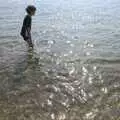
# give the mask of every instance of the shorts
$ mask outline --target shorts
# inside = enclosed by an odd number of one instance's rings
[[[33,47],[33,42],[32,44],[31,36],[29,37],[22,36],[25,42],[26,41],[28,43],[29,47]]]

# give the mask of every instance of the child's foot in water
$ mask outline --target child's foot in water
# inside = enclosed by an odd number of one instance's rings
[[[29,47],[33,49],[33,44],[29,44]]]
[[[31,40],[28,40],[27,42],[30,48],[33,48],[33,44]]]

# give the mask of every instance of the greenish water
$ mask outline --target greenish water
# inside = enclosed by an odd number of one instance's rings
[[[119,0],[105,0],[107,1],[99,0],[73,0],[67,1],[62,0],[58,1],[54,0],[37,0],[33,2],[37,8],[36,16],[33,17],[32,31],[33,41],[35,46],[33,51],[29,49],[26,44],[19,35],[26,5],[32,2],[32,1],[25,2],[22,0],[5,1],[0,0],[0,5],[0,76],[0,120],[120,120],[120,39],[120,20],[120,4]]]

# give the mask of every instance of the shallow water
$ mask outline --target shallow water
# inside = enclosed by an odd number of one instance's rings
[[[35,17],[33,17],[33,22],[32,33],[35,46],[33,51],[27,48],[26,44],[19,35],[19,33],[24,15],[24,9],[26,5],[34,1],[12,0],[8,0],[4,2],[1,0],[0,3],[0,72],[0,120],[120,120],[120,39],[120,20],[120,0],[90,0],[92,1],[86,0],[61,0],[57,1],[55,0],[37,0],[33,2],[37,7],[37,12]]]

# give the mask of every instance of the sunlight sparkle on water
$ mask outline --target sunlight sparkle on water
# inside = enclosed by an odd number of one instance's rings
[[[92,79],[93,79],[90,75],[88,79],[90,85],[91,84],[93,83]]]
[[[51,106],[52,106],[52,101],[48,99],[47,102],[48,105]]]
[[[101,91],[103,91],[106,95],[108,93],[108,89],[106,88],[102,88]]]
[[[51,115],[51,119],[55,120],[53,119],[55,119],[55,114],[53,112]]]
[[[65,120],[66,119],[66,115],[63,113],[59,113],[58,118],[58,120]]]

